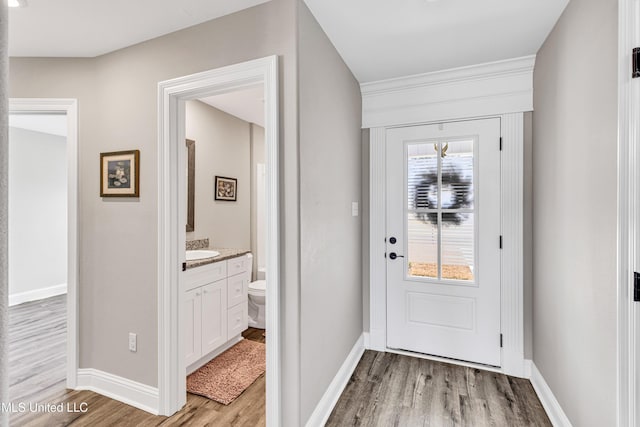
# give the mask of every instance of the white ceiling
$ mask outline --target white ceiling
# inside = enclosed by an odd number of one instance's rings
[[[264,128],[264,86],[261,84],[250,88],[199,99],[199,100],[216,108],[250,123],[254,123]]]
[[[361,83],[506,59],[535,54],[566,6],[569,0],[304,0],[347,64]],[[116,50],[268,1],[259,0],[28,0],[28,7],[9,9],[9,55],[14,56],[51,56],[92,57]]]
[[[64,114],[9,114],[9,126],[12,127],[60,136],[67,136],[67,116]]]
[[[535,54],[541,46],[570,0],[348,0],[304,0],[355,76],[361,83],[454,68]]]
[[[11,8],[9,14],[9,56],[86,57],[93,57],[113,51],[269,1],[264,0],[70,0],[28,0],[26,8]]]

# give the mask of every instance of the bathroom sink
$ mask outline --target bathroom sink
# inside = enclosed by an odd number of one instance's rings
[[[212,258],[221,254],[217,251],[209,250],[186,250],[186,261],[191,261],[204,259],[208,258]]]

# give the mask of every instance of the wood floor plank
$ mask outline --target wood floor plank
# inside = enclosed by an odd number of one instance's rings
[[[483,427],[511,427],[530,426],[549,427],[551,424],[529,381],[492,372],[390,353],[366,351],[358,365],[328,420],[326,427],[367,426],[437,427],[456,426]]]
[[[551,426],[550,422],[529,381],[486,371],[390,353],[366,351],[334,409],[326,425],[330,427],[363,426],[434,427],[457,426],[482,427]],[[186,406],[171,417],[159,417],[89,391],[65,390],[65,370],[66,308],[65,297],[61,296],[13,307],[10,311],[9,361],[10,365],[10,397],[37,402],[80,404],[86,402],[90,410],[86,413],[34,413],[12,414],[11,426],[125,426],[173,427],[178,426],[217,426],[252,427],[265,425],[265,379],[263,375],[230,405],[226,406],[200,396],[188,394]],[[246,339],[266,342],[262,330],[250,329],[242,333]]]
[[[203,397],[188,394],[186,406],[171,417],[155,416],[125,404],[89,391],[75,391],[65,389],[66,379],[66,297],[64,295],[10,307],[9,312],[9,351],[10,397],[12,402],[39,402],[43,403],[79,405],[85,401],[89,410],[85,413],[64,412],[60,413],[30,412],[11,414],[10,426],[46,427],[65,426],[89,427],[100,426],[134,427],[175,426],[223,426],[252,427],[265,425],[265,375],[260,377],[232,403],[226,406]],[[264,330],[249,328],[243,334],[244,338],[265,343]]]

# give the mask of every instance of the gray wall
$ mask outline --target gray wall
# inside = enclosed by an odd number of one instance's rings
[[[280,74],[281,224],[281,318],[283,326],[283,414],[285,426],[299,426],[299,275],[298,148],[297,121],[296,0],[273,0],[264,4],[93,59],[12,58],[10,66],[10,97],[56,97],[79,99],[79,136],[80,270],[79,283],[80,367],[97,369],[153,386],[157,385],[157,86],[159,81],[270,55],[279,55]],[[140,199],[107,199],[99,198],[99,152],[138,148],[141,152]],[[127,348],[127,335],[130,331],[138,333],[138,353],[130,353]]]
[[[194,231],[187,233],[187,240],[209,238],[211,248],[227,248],[250,249],[250,232],[251,188],[250,169],[251,163],[250,124],[244,121],[197,100],[186,102],[185,121],[185,137],[195,141],[195,224]],[[214,185],[215,176],[237,178],[237,201],[219,201],[214,198]]]
[[[301,267],[301,381],[302,385],[301,420],[306,421],[362,332],[361,225],[361,217],[351,217],[351,203],[361,201],[361,99],[359,85],[305,5],[299,2],[299,120],[300,144],[300,205],[302,258]]]
[[[574,426],[585,427],[613,426],[616,422],[616,267],[617,104],[617,0],[572,0],[539,52],[534,73],[533,160],[533,220],[534,247],[533,260],[534,294],[533,315],[534,323],[533,360]]]
[[[11,255],[9,262],[9,292],[10,296],[26,292],[30,292],[67,283],[67,170],[66,137],[10,127],[9,134],[9,248]],[[34,268],[34,250],[37,251],[38,267]],[[60,119],[66,122],[66,116],[62,115]]]

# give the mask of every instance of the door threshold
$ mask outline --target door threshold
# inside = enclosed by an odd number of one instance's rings
[[[488,371],[490,372],[503,373],[502,367],[460,360],[456,359],[410,351],[386,347],[386,352],[397,354],[424,359],[430,360],[462,366],[472,368]]]

